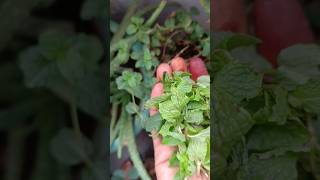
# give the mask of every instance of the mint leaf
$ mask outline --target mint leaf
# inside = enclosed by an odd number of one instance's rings
[[[127,91],[129,93],[138,97],[142,97],[143,93],[141,85],[142,77],[140,73],[139,73],[128,71],[127,70],[122,72],[122,76],[120,76],[116,79],[116,83],[118,87],[118,89],[122,89]]]
[[[93,147],[91,142],[86,138],[84,136],[79,139],[74,133],[72,130],[68,129],[63,129],[59,131],[59,132],[52,140],[50,147],[51,152],[54,158],[58,161],[64,164],[69,165],[74,165],[78,164],[86,159],[89,155],[93,153]]]
[[[138,113],[139,109],[139,108],[135,103],[129,102],[125,107],[126,111],[130,114],[133,114]]]
[[[318,45],[310,44],[306,45],[302,44],[297,44],[299,45],[294,45],[285,49],[279,54],[278,61],[279,66],[278,70],[284,74],[289,78],[294,81],[300,84],[304,83],[310,79],[319,79],[320,77],[319,64],[320,66],[320,48]]]
[[[177,118],[179,118],[181,114],[181,113],[173,103],[171,100],[166,100],[168,101],[165,101],[159,104],[159,111],[163,119],[164,119],[170,122],[175,122]]]
[[[256,126],[248,135],[248,149],[250,150],[262,152],[260,151],[267,151],[275,149],[284,148],[290,151],[294,151],[298,150],[303,146],[305,146],[309,139],[309,134],[307,130],[301,124],[297,123],[289,123],[291,124],[279,125],[268,124]]]
[[[276,88],[274,91],[275,95],[275,99],[276,103],[272,108],[272,114],[270,118],[269,117],[269,121],[278,123],[279,124],[284,124],[287,120],[287,118],[289,114],[289,110],[288,99],[287,95],[288,93],[285,89],[280,87],[276,87]]]
[[[213,84],[214,84],[214,89],[225,96],[227,95],[231,97],[235,102],[239,102],[245,99],[249,99],[254,97],[257,96],[261,89],[262,83],[262,76],[259,75],[246,66],[242,65],[238,63],[229,63],[223,67],[223,69],[216,74],[215,77]]]
[[[159,131],[160,128],[162,123],[161,120],[162,120],[160,115],[159,113],[155,115],[150,117],[150,118],[145,121],[145,128],[147,132],[150,132],[154,130]]]
[[[187,111],[185,117],[183,118],[187,121],[185,122],[199,124],[204,120],[203,113],[201,110],[189,110],[191,111]]]
[[[225,39],[221,42],[219,44],[216,48],[219,49],[232,50],[236,48],[241,47],[255,45],[261,42],[260,40],[252,36],[241,34],[235,34]]]
[[[316,113],[320,113],[320,81],[312,80],[310,80],[304,84],[297,87],[294,91],[289,94],[289,101],[291,105],[298,108],[302,108],[307,111],[310,112]]]
[[[267,180],[274,179],[272,180],[297,179],[297,176],[298,178],[296,167],[297,158],[295,156],[291,155],[287,155],[276,157],[269,159],[260,159],[254,155],[250,157],[249,162],[249,175],[245,178],[252,180]]]

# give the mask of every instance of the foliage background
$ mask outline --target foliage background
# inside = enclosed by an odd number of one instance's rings
[[[107,16],[106,1],[102,0],[84,0],[80,1],[72,0],[68,1],[60,0],[0,0],[0,9],[0,97],[0,179],[9,180],[30,179],[34,180],[51,179],[57,180],[70,179],[103,179],[107,176],[106,169],[106,111],[106,66],[104,58],[104,50],[106,31],[106,20]]]

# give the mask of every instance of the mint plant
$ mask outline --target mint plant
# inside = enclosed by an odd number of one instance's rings
[[[177,151],[171,158],[170,162],[172,166],[179,166],[179,171],[174,179],[184,179],[193,175],[203,173],[208,177],[210,173],[210,89],[210,78],[208,75],[199,77],[195,83],[191,78],[189,73],[175,72],[171,78],[167,75],[163,82],[164,86],[164,94],[160,96],[151,99],[146,102],[146,108],[156,107],[159,111],[159,115],[154,116],[152,121],[147,121],[146,128],[150,132],[152,131],[158,133],[162,136],[162,143],[166,145],[178,147]]]
[[[110,54],[111,100],[112,107],[111,111],[110,136],[111,150],[116,151],[119,158],[122,156],[122,148],[126,146],[128,148],[130,157],[139,175],[143,179],[151,179],[145,168],[136,146],[135,135],[144,129],[152,129],[152,127],[157,127],[158,122],[156,117],[150,117],[145,105],[150,96],[152,86],[156,83],[155,74],[156,67],[162,62],[166,62],[180,52],[183,56],[188,58],[197,55],[209,58],[210,47],[208,34],[204,30],[197,22],[192,19],[193,11],[178,10],[164,20],[163,24],[156,23],[159,15],[165,7],[171,5],[165,1],[161,1],[156,7],[152,6],[148,6],[140,10],[137,9],[140,1],[133,1],[122,20],[120,24],[111,20],[110,27],[111,32],[113,32],[110,47]],[[144,16],[148,12],[153,12],[149,17]]]
[[[318,72],[320,47],[314,44],[296,45],[283,50],[278,57],[279,68],[274,69],[260,56],[255,51],[255,47],[260,41],[254,37],[238,34],[215,32],[214,37],[214,42],[212,56],[213,87],[211,91],[213,95],[213,117],[214,121],[213,142],[213,174],[215,179],[273,179],[277,180],[286,179],[319,179],[320,156],[319,139],[319,97],[320,88]]]

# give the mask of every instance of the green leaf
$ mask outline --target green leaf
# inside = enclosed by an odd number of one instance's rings
[[[139,108],[138,105],[134,104],[136,103],[129,102],[125,107],[126,111],[130,114],[134,114],[139,112]]]
[[[306,82],[310,79],[319,79],[320,77],[319,64],[320,66],[320,46],[312,44],[298,44],[285,49],[280,52],[278,59],[278,63],[279,65],[278,70],[284,74],[289,78],[294,81],[301,84]]]
[[[162,140],[162,142],[164,145],[175,146],[181,144],[183,144],[183,142],[178,139],[175,138],[170,136],[164,136]]]
[[[159,111],[163,119],[164,119],[171,122],[175,122],[177,118],[179,118],[181,114],[181,113],[177,107],[175,107],[174,103],[170,100],[166,100],[168,101],[165,101],[159,104]]]
[[[190,123],[199,124],[204,120],[203,113],[202,111],[198,110],[190,110],[192,111],[187,111],[187,112],[184,118],[186,121],[186,122]]]
[[[235,34],[230,37],[225,39],[221,42],[220,43],[217,47],[219,49],[224,49],[229,50],[229,51],[239,47],[248,46],[250,46],[255,45],[261,42],[260,40],[252,36],[241,34]]]
[[[253,156],[250,157],[249,162],[249,174],[247,178],[247,179],[254,180],[271,180],[269,179],[278,180],[293,180],[298,178],[296,166],[297,159],[295,156],[291,155],[287,155],[276,157],[269,159],[260,159],[253,155]]]
[[[137,32],[138,28],[137,26],[133,24],[129,24],[129,26],[127,28],[126,33],[129,35],[131,35]]]
[[[168,94],[161,94],[163,95],[159,96],[149,99],[145,104],[145,107],[148,108],[154,107],[158,107],[158,104],[165,101],[169,99],[170,95]]]
[[[89,139],[88,139],[83,136],[80,138],[77,137],[71,129],[63,128],[65,129],[60,130],[58,134],[52,139],[50,147],[50,150],[54,158],[59,162],[68,165],[75,165],[81,163],[93,153],[93,146]]]
[[[256,126],[248,135],[248,149],[250,150],[262,152],[260,151],[267,151],[275,149],[285,149],[288,151],[300,151],[301,147],[305,146],[309,139],[309,134],[307,129],[302,125],[298,123],[291,122],[290,124],[280,125],[276,125],[268,124]]]
[[[232,56],[240,62],[249,66],[260,72],[265,72],[271,69],[272,67],[270,63],[263,57],[259,54],[258,53],[255,47],[251,46],[247,46],[245,47],[241,47],[234,49],[230,52]]]
[[[206,75],[204,75],[199,77],[198,77],[197,81],[197,85],[203,88],[207,88],[210,87],[210,76]]]
[[[123,71],[121,76],[119,76],[116,80],[116,82],[118,89],[123,90],[121,89],[125,90],[131,94],[132,94],[138,97],[142,97],[142,94],[143,92],[141,88],[141,83],[142,77],[140,73],[139,73],[126,70],[124,71]]]
[[[262,83],[262,76],[257,74],[251,69],[246,66],[242,65],[238,63],[230,63],[226,65],[225,66],[225,67],[215,75],[215,78],[213,83],[214,85],[214,89],[220,93],[227,95],[232,97],[232,98],[235,102],[239,102],[243,100],[244,99],[249,99],[254,97],[257,96],[261,89]]]
[[[199,161],[203,163],[205,160],[205,159],[207,152],[207,145],[206,141],[199,141],[192,139],[189,142],[187,152],[188,156],[190,161],[195,161],[195,162]]]
[[[231,151],[231,147],[237,142],[241,140],[243,136],[247,134],[255,122],[253,120],[250,114],[244,109],[232,103],[227,97],[222,95],[214,94],[215,99],[214,100],[214,107],[213,111],[215,123],[213,134],[214,140],[214,144],[217,149],[214,148],[214,153],[219,153],[223,157],[227,157]]]
[[[193,81],[189,78],[191,77],[183,77],[177,87],[177,91],[179,91],[181,93],[187,93],[191,92],[192,88]]]
[[[74,96],[75,94],[77,106],[84,112],[94,117],[99,120],[103,120],[106,115],[107,111],[107,105],[106,98],[107,100],[107,95],[105,92],[106,88],[104,74],[103,72],[99,73],[87,73],[86,76],[81,79],[81,81],[77,81],[72,87],[73,93]],[[60,92],[60,94],[62,93],[66,93],[64,92]]]
[[[284,124],[287,120],[287,118],[289,114],[290,108],[289,110],[288,99],[287,94],[289,93],[284,89],[280,87],[276,87],[276,88],[274,91],[275,95],[275,99],[276,103],[272,108],[272,114],[270,118],[269,117],[269,121],[278,123],[279,124]]]
[[[310,80],[304,84],[297,87],[294,91],[289,94],[289,103],[295,107],[299,108],[303,108],[305,110],[309,112],[318,113],[320,113],[320,81],[312,80]]]
[[[155,115],[150,117],[150,118],[145,121],[145,128],[147,132],[150,132],[154,130],[159,131],[160,128],[162,123],[160,114],[159,113]]]

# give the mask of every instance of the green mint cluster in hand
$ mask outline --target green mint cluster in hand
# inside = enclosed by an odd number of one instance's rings
[[[196,83],[191,79],[189,73],[181,72],[174,72],[172,77],[166,76],[163,81],[164,87],[164,91],[163,95],[151,99],[147,101],[145,106],[148,108],[155,107],[159,110],[159,114],[150,118],[150,119],[146,124],[146,131],[156,131],[161,135],[163,139],[162,143],[168,145],[177,146],[177,151],[170,160],[170,165],[174,166],[179,165],[179,171],[176,175],[176,179],[184,179],[185,177],[189,177],[196,173],[205,173],[207,176],[210,172],[210,78],[208,75],[204,76],[200,76]]]

